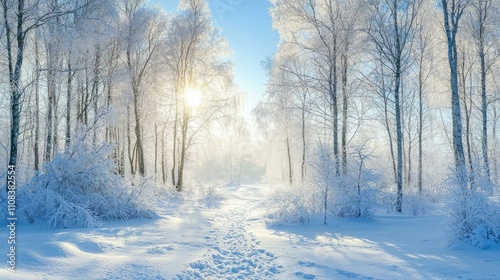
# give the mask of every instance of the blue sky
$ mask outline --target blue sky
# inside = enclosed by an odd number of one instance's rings
[[[279,40],[277,31],[272,29],[272,22],[268,12],[270,5],[269,0],[208,0],[212,12],[212,16],[216,25],[222,29],[222,34],[228,41],[234,53],[233,57],[235,66],[235,80],[241,89],[246,92],[248,96],[245,110],[245,114],[248,118],[251,110],[261,98],[265,90],[265,83],[267,82],[266,71],[261,67],[261,62],[272,55],[276,50],[276,46]],[[178,4],[178,0],[151,0],[151,4],[160,3],[167,11],[175,11]]]

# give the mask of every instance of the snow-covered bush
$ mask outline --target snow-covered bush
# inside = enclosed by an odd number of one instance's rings
[[[374,213],[374,208],[376,201],[377,193],[374,187],[378,182],[380,178],[375,172],[366,168],[364,164],[368,157],[361,148],[353,151],[350,155],[349,161],[350,167],[344,175],[335,173],[336,164],[330,146],[319,144],[313,160],[309,162],[308,177],[302,184],[279,188],[274,192],[269,200],[267,214],[270,223],[276,224],[299,223],[308,223],[313,215],[322,213],[323,222],[327,223],[328,217],[372,217]]]
[[[430,207],[428,204],[428,199],[417,193],[412,193],[408,192],[404,194],[403,205],[403,209],[409,209],[407,210],[411,212],[409,213],[416,216],[419,215],[423,215],[428,211],[426,210]]]
[[[335,160],[331,153],[332,149],[328,146],[320,145],[316,154],[316,161],[311,162],[315,172],[311,175],[315,183],[321,186],[323,199],[323,209],[325,216],[325,223],[327,214],[339,217],[371,217],[374,213],[374,205],[376,201],[376,194],[373,187],[376,185],[380,178],[374,171],[366,168],[364,163],[369,159],[369,155],[365,152],[363,148],[356,148],[349,155],[349,166],[347,170],[344,174],[337,175],[335,172]]]
[[[280,187],[273,192],[267,201],[267,210],[266,215],[268,224],[276,225],[283,224],[305,224],[309,223],[312,216],[313,215],[322,211],[318,206],[321,202],[321,191],[317,185],[309,184],[305,184],[300,186],[286,187]]]
[[[196,184],[192,183],[184,187],[183,191],[181,193],[184,201],[190,202],[196,206],[210,207],[214,207],[218,205],[227,195],[228,188],[232,187],[232,183],[225,183],[221,181],[213,181],[215,182],[200,184]]]
[[[448,207],[449,210],[447,222],[447,228],[450,244],[460,241],[466,242],[483,249],[490,247],[494,243],[500,243],[500,209],[497,201],[488,197],[483,188],[477,186],[477,182],[464,186],[458,180],[454,175],[450,189],[450,199]],[[466,181],[470,183],[470,179],[475,177],[467,176]]]
[[[334,188],[332,193],[333,195],[330,201],[330,213],[335,216],[340,217],[372,217],[374,214],[374,206],[376,202],[376,191],[365,181],[358,181],[351,177],[347,176],[340,178],[340,182],[338,186]]]
[[[19,213],[23,214],[29,223],[40,222],[51,228],[88,227],[98,226],[102,219],[126,219],[140,217],[153,217],[154,213],[148,205],[147,200],[143,193],[146,186],[144,181],[142,185],[134,186],[128,185],[122,177],[115,172],[115,165],[110,156],[111,148],[107,145],[91,148],[80,144],[63,153],[57,154],[52,161],[46,164],[44,173],[33,177],[29,183],[19,189]]]

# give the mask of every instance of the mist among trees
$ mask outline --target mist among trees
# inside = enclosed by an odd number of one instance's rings
[[[261,64],[269,76],[265,91],[251,118],[242,115],[246,95],[234,84],[232,51],[213,18],[206,0],[181,0],[177,12],[169,13],[142,0],[53,0],[47,1],[1,0],[1,62],[0,139],[1,179],[6,180],[7,166],[16,166],[20,212],[28,223],[43,222],[49,227],[94,227],[103,219],[155,216],[153,197],[172,192],[185,192],[198,185],[210,185],[213,181],[239,183],[261,181],[279,190],[269,206],[268,216],[276,222],[306,223],[317,213],[326,225],[334,217],[373,217],[379,207],[388,212],[422,215],[438,205],[449,212],[450,240],[475,239],[479,233],[486,239],[499,242],[498,197],[500,178],[500,152],[498,132],[500,109],[497,76],[500,72],[499,0],[271,0],[270,14],[280,38],[275,54]]]

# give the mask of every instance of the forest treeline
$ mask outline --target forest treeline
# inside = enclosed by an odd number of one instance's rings
[[[248,129],[239,111],[244,96],[233,82],[231,50],[212,17],[207,0],[181,0],[176,12],[169,13],[142,0],[1,0],[1,78],[0,153],[4,168],[1,177],[5,181],[7,167],[16,171],[22,215],[30,222],[41,221],[52,227],[94,226],[103,218],[124,218],[154,215],[143,200],[152,183],[182,191],[189,180],[222,178],[239,181],[246,158],[253,156],[267,162],[267,181],[287,185],[288,193],[274,201],[274,213],[286,220],[307,221],[314,212],[322,212],[325,224],[331,216],[358,217],[374,215],[373,201],[378,199],[390,206],[388,211],[422,213],[424,201],[433,202],[439,197],[446,197],[452,239],[487,240],[500,241],[497,201],[500,172],[497,130],[499,118],[498,86],[496,77],[500,70],[498,20],[500,0],[271,0],[270,14],[280,37],[277,53],[262,64],[270,75],[264,99],[253,111],[260,132],[259,139],[250,145]]]
[[[23,175],[28,169],[44,173],[44,163],[50,162],[56,154],[66,152],[76,141],[83,141],[94,147],[108,142],[114,146],[112,155],[120,175],[147,175],[158,174],[161,180],[182,189],[187,158],[192,151],[191,147],[219,123],[236,123],[235,117],[241,98],[232,82],[231,50],[213,21],[206,1],[196,0],[181,1],[177,13],[168,13],[159,7],[146,5],[146,1],[137,0],[107,1],[84,0],[80,1],[7,1],[2,1],[2,65],[3,69],[2,103],[2,159],[8,159],[3,165],[17,165]],[[196,106],[185,98],[188,92],[196,92],[201,100]]]
[[[500,1],[492,0],[287,0],[271,0],[272,6],[270,13],[280,37],[277,53],[265,63],[270,75],[265,98],[254,111],[262,128],[268,132],[278,160],[274,166],[275,178],[290,186],[323,177],[323,189],[320,193],[324,201],[320,207],[326,212],[334,212],[338,215],[361,216],[364,185],[371,185],[393,195],[388,202],[396,212],[415,212],[415,201],[422,201],[423,197],[447,196],[449,201],[456,199],[451,211],[459,236],[467,235],[480,224],[490,222],[490,218],[479,219],[481,205],[498,192],[499,173],[498,126],[499,120],[498,83],[500,46],[498,21]],[[337,202],[329,203],[329,192],[338,198]],[[376,172],[364,175],[363,170]],[[497,221],[493,231],[499,230]]]
[[[243,97],[233,82],[232,52],[212,18],[208,3],[204,0],[181,0],[175,12],[167,12],[159,6],[153,6],[142,0],[56,0],[42,1],[20,0],[1,0],[1,75],[0,156],[3,168],[0,176],[5,183],[7,167],[16,174],[19,212],[30,222],[39,220],[53,227],[82,226],[96,225],[101,218],[121,218],[150,215],[152,211],[141,200],[152,185],[168,186],[180,191],[188,184],[196,184],[196,180],[185,174],[197,167],[213,171],[217,166],[228,167],[221,162],[228,157],[232,166],[225,176],[237,169],[236,158],[241,156],[239,146],[231,137],[244,133],[243,120],[239,113]],[[210,179],[219,178],[221,174],[209,174]]]

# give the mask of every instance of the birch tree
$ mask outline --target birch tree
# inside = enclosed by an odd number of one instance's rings
[[[397,191],[396,212],[402,212],[403,189],[403,134],[402,115],[401,111],[402,103],[401,92],[402,78],[410,63],[410,53],[416,18],[422,1],[420,0],[385,0],[372,2],[371,9],[373,16],[370,22],[370,26],[368,31],[368,35],[373,43],[377,52],[381,58],[380,62],[391,72],[387,74],[392,78],[393,89],[391,93],[394,97],[395,118],[396,130],[396,155],[397,159],[395,179],[396,178]]]
[[[447,41],[447,45],[448,61],[450,69],[451,106],[452,112],[452,116],[453,132],[452,136],[453,140],[453,148],[455,168],[460,180],[461,187],[465,188],[467,183],[466,180],[466,168],[462,136],[463,132],[459,93],[458,76],[458,64],[457,34],[459,30],[459,24],[465,10],[470,5],[471,1],[469,0],[441,0],[440,2],[442,7],[444,23],[444,28]]]
[[[126,62],[132,93],[132,101],[134,116],[135,145],[138,167],[138,172],[143,177],[146,173],[144,138],[144,128],[142,122],[143,101],[145,93],[145,88],[146,76],[150,74],[154,69],[156,56],[162,45],[166,24],[161,16],[160,12],[147,9],[141,8],[142,0],[127,2],[124,7],[128,25],[126,53]]]
[[[178,192],[184,188],[184,175],[189,148],[193,145],[196,137],[208,124],[234,108],[233,103],[235,97],[231,95],[232,81],[232,66],[228,59],[229,49],[225,40],[220,34],[220,30],[213,25],[209,8],[206,0],[182,0],[179,5],[179,15],[173,19],[171,31],[167,40],[169,47],[164,55],[168,63],[168,67],[172,74],[173,104],[174,108],[173,136],[171,180]]]
[[[7,62],[10,99],[10,143],[8,164],[14,168],[17,162],[21,114],[21,100],[23,99],[22,80],[23,65],[27,46],[30,42],[28,39],[32,32],[49,21],[65,14],[74,13],[86,6],[90,5],[92,0],[80,1],[76,2],[70,1],[53,1],[52,3],[30,2],[22,0],[2,0],[1,5],[2,5],[3,23],[5,30],[5,47],[7,55]]]
[[[472,2],[471,9],[468,15],[471,27],[471,34],[476,47],[477,55],[479,59],[480,94],[481,98],[480,113],[481,111],[481,138],[482,158],[484,174],[489,185],[491,182],[491,175],[489,155],[488,134],[488,107],[490,102],[491,94],[488,88],[488,75],[493,64],[499,55],[496,52],[495,44],[499,41],[493,33],[498,32],[494,28],[494,23],[499,17],[495,18],[495,12],[498,8],[498,2],[491,0],[476,0]]]

